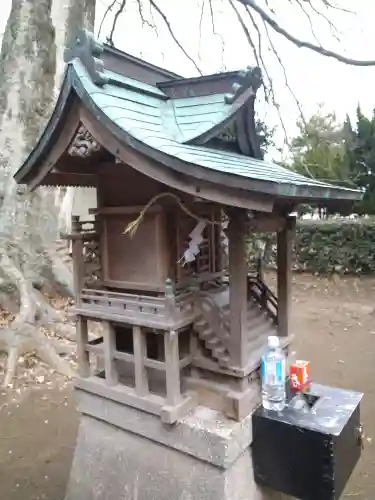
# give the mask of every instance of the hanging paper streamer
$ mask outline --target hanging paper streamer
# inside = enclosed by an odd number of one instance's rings
[[[200,221],[195,227],[189,235],[190,239],[189,246],[184,253],[182,258],[183,264],[181,265],[186,265],[186,264],[194,261],[200,250],[199,247],[203,240],[202,234],[207,224],[206,222]]]

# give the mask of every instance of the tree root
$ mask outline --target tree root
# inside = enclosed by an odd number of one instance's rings
[[[18,358],[32,351],[42,361],[59,373],[70,378],[75,375],[67,360],[63,359],[60,355],[70,355],[74,353],[75,349],[75,345],[63,344],[57,339],[51,339],[43,334],[38,326],[35,326],[35,330],[32,335],[28,334],[27,336],[14,334],[11,330],[6,330],[0,331],[0,350],[7,352],[7,363],[5,369],[5,377],[2,385],[6,387],[11,384],[17,373]]]
[[[8,353],[7,362],[5,370],[5,376],[3,384],[4,387],[8,387],[11,383],[16,373],[17,363],[17,361],[19,357],[19,350],[17,345],[13,345],[10,349]]]
[[[0,262],[2,269],[17,286],[19,291],[20,301],[19,312],[8,328],[0,331],[0,348],[6,351],[8,355],[3,386],[9,386],[16,375],[18,358],[27,352],[34,351],[39,358],[62,375],[73,377],[74,372],[67,361],[58,355],[64,350],[56,339],[50,339],[44,334],[42,329],[52,331],[53,329],[67,332],[69,325],[56,327],[63,324],[64,318],[63,314],[52,307],[41,293],[33,287],[31,282],[27,279],[4,251]],[[66,348],[65,352],[70,349]]]

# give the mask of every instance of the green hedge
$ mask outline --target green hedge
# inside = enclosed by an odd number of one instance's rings
[[[293,266],[295,270],[304,271],[325,275],[334,273],[349,274],[370,274],[375,272],[375,218],[370,219],[315,221],[298,221],[294,246]],[[272,268],[276,264],[276,244],[274,235],[262,235],[260,239],[264,242],[268,241],[270,250],[266,256],[266,261]],[[249,242],[249,256],[255,256],[256,243],[252,238]]]

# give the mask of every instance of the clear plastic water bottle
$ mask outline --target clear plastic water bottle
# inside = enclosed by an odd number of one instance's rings
[[[265,409],[270,410],[279,411],[283,410],[286,404],[286,397],[285,382],[286,378],[285,355],[283,351],[280,347],[279,338],[276,336],[268,336],[268,349],[261,360],[261,374],[262,396],[262,404]]]

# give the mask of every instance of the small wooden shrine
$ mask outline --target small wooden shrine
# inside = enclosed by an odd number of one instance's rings
[[[76,386],[86,391],[161,417],[164,423],[173,423],[199,404],[221,411],[231,418],[240,420],[251,412],[259,398],[258,368],[268,335],[280,335],[284,349],[290,342],[290,265],[294,220],[290,215],[300,203],[331,205],[353,201],[359,197],[358,192],[310,179],[263,160],[254,120],[254,102],[262,78],[258,68],[195,78],[183,78],[116,50],[99,44],[90,33],[82,32],[66,55],[68,66],[56,108],[38,144],[15,176],[16,181],[34,189],[40,186],[88,186],[97,188],[97,207],[92,208],[93,222],[73,217],[71,235],[75,278],[78,351],[80,375]],[[248,268],[247,239],[250,232],[277,232],[277,295],[269,289],[260,275]],[[100,321],[105,327],[103,336],[92,340],[88,335],[87,320]]]

